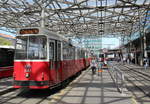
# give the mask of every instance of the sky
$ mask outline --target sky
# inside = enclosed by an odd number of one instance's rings
[[[15,36],[15,34],[12,34],[12,33],[0,30],[0,34],[1,33],[8,35]]]
[[[103,38],[102,41],[102,48],[110,48],[111,49],[118,48],[119,44],[120,46],[120,42],[119,38]]]

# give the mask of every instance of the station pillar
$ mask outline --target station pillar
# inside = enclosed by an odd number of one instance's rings
[[[144,44],[144,57],[147,58],[148,58],[146,47],[147,47],[146,39],[146,35],[144,30],[143,40]]]
[[[144,51],[143,47],[144,49],[143,45],[144,43],[142,42],[144,42],[142,38],[141,31],[140,32],[140,42],[141,40],[140,44],[141,42],[140,47],[141,51],[140,56],[140,66],[143,66],[143,58],[144,54],[143,49]]]

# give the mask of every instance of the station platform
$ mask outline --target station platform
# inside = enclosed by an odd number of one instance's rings
[[[49,100],[45,101],[43,101],[43,104],[47,102],[49,102],[49,104],[136,104],[128,91],[123,94],[119,93],[110,75],[108,70],[106,70],[106,69],[101,72],[100,72],[99,76],[97,73],[94,75],[92,75],[92,70],[91,72],[90,68],[85,71],[69,85],[64,89],[60,91],[61,92],[55,94],[51,96]]]

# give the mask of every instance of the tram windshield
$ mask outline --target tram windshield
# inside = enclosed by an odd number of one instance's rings
[[[45,36],[19,36],[17,37],[16,48],[15,55],[15,59],[46,59],[47,55],[46,53],[47,53],[46,49],[47,51],[46,44],[46,40],[47,40]]]

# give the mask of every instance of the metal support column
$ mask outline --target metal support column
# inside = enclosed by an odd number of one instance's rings
[[[148,58],[147,52],[146,47],[147,49],[146,37],[145,26],[147,21],[148,11],[147,9],[146,13],[143,26],[143,36],[144,48],[144,57],[147,58]]]
[[[133,26],[133,22],[131,25],[132,25],[131,31],[129,36],[128,37],[128,60],[130,64],[131,58],[131,50],[132,42],[131,38]]]
[[[131,62],[131,43],[132,45],[131,37],[132,31],[129,36],[129,41],[128,54],[128,60],[130,64]]]
[[[144,30],[143,37],[144,49],[144,57],[147,58],[148,57],[146,48],[147,46],[146,39],[145,32]]]
[[[139,64],[137,62],[137,49],[135,45],[134,46],[134,53],[135,51],[134,55],[135,59],[135,64]]]
[[[147,58],[149,56],[147,55],[147,50],[146,50],[147,44],[146,44],[146,32],[145,32],[145,25],[146,25],[146,21],[147,21],[148,10],[146,12],[145,18],[143,23],[144,23],[141,30],[141,21],[140,21],[140,17],[139,17],[139,30],[140,30],[140,38],[141,38],[141,51],[142,51],[141,54],[142,57],[141,57],[141,64],[143,66],[143,57]],[[140,16],[140,13],[139,16]],[[143,33],[143,36],[142,36]],[[141,31],[142,30],[142,31]]]
[[[45,15],[44,13],[45,13],[44,8],[42,8],[42,9],[41,14],[41,27],[44,28],[45,26],[45,17],[44,19]]]
[[[140,58],[140,65],[143,66],[143,42],[142,35],[141,26],[141,22],[140,13],[138,9],[139,22],[139,27],[140,39],[140,44],[141,42],[140,47],[141,51]]]

